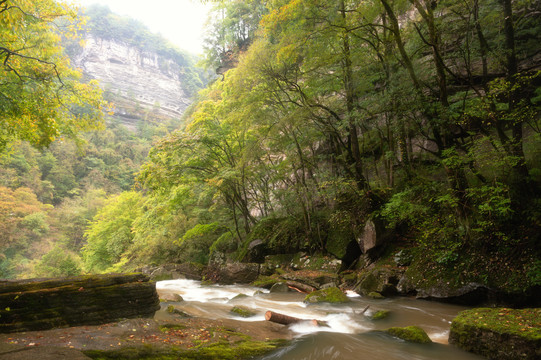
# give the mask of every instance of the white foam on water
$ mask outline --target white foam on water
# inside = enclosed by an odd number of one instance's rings
[[[362,296],[354,291],[350,290],[346,290],[346,292],[345,292],[348,297],[353,298],[360,297]]]
[[[212,302],[219,303],[226,303],[237,295],[242,294],[249,296],[253,296],[257,291],[268,292],[268,290],[244,286],[233,285],[221,286],[206,286],[195,280],[180,279],[174,280],[160,281],[156,283],[156,288],[158,291],[165,290],[179,294],[186,301]]]

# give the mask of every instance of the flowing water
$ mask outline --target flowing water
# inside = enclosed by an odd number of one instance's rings
[[[291,331],[297,335],[292,344],[260,359],[263,360],[280,359],[287,360],[361,360],[380,359],[458,360],[483,359],[447,344],[451,320],[465,307],[400,297],[391,299],[375,300],[361,297],[352,292],[348,294],[352,301],[346,304],[303,304],[304,295],[296,292],[280,293],[271,293],[267,290],[247,286],[235,285],[228,286],[214,285],[202,285],[199,281],[189,280],[171,280],[157,282],[157,288],[160,293],[173,293],[180,294],[184,300],[175,307],[191,315],[211,319],[229,318],[244,321],[262,321],[267,310],[273,311],[303,319],[310,320],[316,319],[326,323],[326,326],[316,326],[310,321],[290,325]],[[430,344],[414,344],[400,340],[379,331],[394,326],[409,326],[417,325],[425,330],[434,343]],[[241,305],[251,309],[257,314],[249,318],[236,317],[229,310],[235,305]],[[379,310],[390,310],[389,318],[375,321],[370,319],[370,315]],[[368,306],[368,310],[364,314],[360,313]]]

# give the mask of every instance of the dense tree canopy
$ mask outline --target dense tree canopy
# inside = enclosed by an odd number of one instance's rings
[[[61,45],[61,36],[69,37],[74,35],[78,22],[75,11],[64,3],[51,0],[30,1],[26,0],[2,0],[0,4],[0,63],[0,115],[2,123],[0,129],[0,145],[3,149],[6,143],[14,139],[26,140],[36,146],[42,147],[46,146],[59,137],[74,138],[81,132],[99,127],[102,122],[102,110],[104,105],[101,99],[101,91],[95,82],[85,83],[78,82],[82,74],[70,67],[69,58],[64,54]]]

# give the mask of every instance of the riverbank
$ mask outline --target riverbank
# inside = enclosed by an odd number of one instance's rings
[[[215,320],[202,318],[187,318],[163,321],[151,319],[133,319],[96,326],[83,326],[8,334],[0,334],[0,359],[31,359],[38,354],[40,360],[67,359],[75,359],[77,354],[82,359],[132,358],[157,359],[177,358],[181,355],[187,358],[202,359],[208,358],[233,359],[241,359],[263,354],[285,344],[292,336],[286,327],[268,322],[245,322],[228,319]],[[68,349],[72,350],[63,353],[57,349]]]

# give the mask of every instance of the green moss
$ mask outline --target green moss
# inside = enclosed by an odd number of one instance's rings
[[[168,305],[168,306],[166,309],[166,310],[168,313],[178,315],[182,317],[191,317],[188,314],[178,309],[177,309],[172,305]]]
[[[390,312],[387,310],[380,310],[378,311],[372,315],[371,319],[374,320],[380,320],[388,317]]]
[[[183,330],[187,328],[187,326],[180,324],[166,324],[159,326],[160,331],[165,332],[167,332],[171,330]]]
[[[505,334],[517,336],[530,340],[541,340],[541,309],[519,309],[497,308],[478,308],[464,311],[462,311],[453,321],[451,327],[451,331],[458,335],[465,332],[468,327],[475,327],[481,329],[488,330],[500,334]]]
[[[397,337],[410,342],[419,343],[430,343],[432,342],[426,333],[423,329],[417,326],[409,326],[407,327],[393,327],[386,330],[386,332],[393,336]]]
[[[256,281],[252,282],[252,286],[264,288],[269,288],[273,285],[279,281],[276,277],[260,275]]]
[[[354,236],[349,227],[337,226],[330,229],[329,232],[326,246],[326,250],[338,258],[341,259],[345,257],[349,242],[354,241]]]
[[[351,301],[341,290],[336,287],[331,287],[329,288],[315,291],[305,297],[304,302],[309,303],[329,302],[330,303],[345,303]]]
[[[226,342],[222,342],[187,350],[181,349],[174,347],[164,348],[150,345],[134,347],[130,347],[114,350],[94,350],[84,351],[85,355],[96,360],[110,360],[114,359],[127,360],[136,359],[149,360],[239,360],[252,358],[267,353],[287,344],[286,340],[257,341],[245,340],[234,344],[230,344]]]
[[[385,297],[379,293],[377,292],[370,292],[367,296],[373,299],[384,299]]]
[[[158,282],[156,281],[172,280],[173,278],[172,274],[168,273],[164,273],[153,277],[153,281],[154,281]]]
[[[239,306],[235,306],[229,311],[232,313],[245,318],[251,317],[257,314],[254,313],[254,312],[247,308]]]

